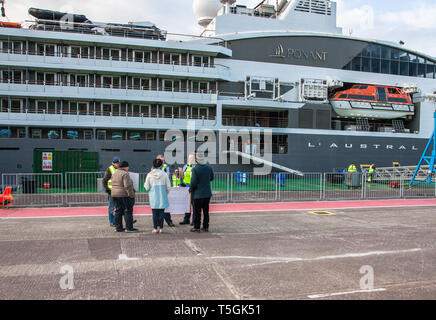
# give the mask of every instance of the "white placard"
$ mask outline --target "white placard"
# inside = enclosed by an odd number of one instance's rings
[[[168,195],[169,207],[165,209],[165,212],[174,213],[185,213],[190,212],[190,201],[189,188],[185,187],[172,187]]]
[[[133,183],[133,186],[136,192],[137,191],[139,190],[139,173],[129,172],[128,172]]]
[[[52,171],[53,169],[53,156],[52,152],[43,152],[42,155],[42,171]]]

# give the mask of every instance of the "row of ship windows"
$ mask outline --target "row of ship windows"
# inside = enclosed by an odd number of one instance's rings
[[[56,128],[29,128],[28,135],[26,128],[4,128],[0,128],[0,138],[15,138],[48,139],[55,140],[59,139],[82,140],[90,140],[94,139],[101,140],[129,140],[136,141],[140,140],[151,141],[156,141],[156,131],[149,131],[111,130],[99,130],[85,129],[63,128],[62,129]]]
[[[409,61],[404,61],[390,60],[377,58],[361,57],[355,57],[355,58],[343,68],[346,70],[379,73],[406,76],[428,78],[436,78],[436,66],[431,62],[418,63]]]
[[[4,98],[0,100],[0,112],[28,113],[51,114],[79,115],[114,116],[146,117],[157,118],[170,118],[215,120],[216,108],[204,106],[156,105],[145,104],[123,103],[96,102],[80,101],[38,100],[29,100],[26,105],[26,100],[22,99],[6,99]]]
[[[64,128],[37,128],[32,127],[28,128],[20,127],[0,127],[0,139],[13,138],[23,139],[27,138],[36,139],[44,139],[57,140],[61,139],[74,140],[110,140],[115,141],[119,140],[126,141],[158,141],[165,141],[165,135],[166,131],[140,130],[99,129],[86,129]],[[272,153],[286,153],[288,143],[287,140],[287,135],[273,135],[271,143],[272,149]],[[238,137],[237,141],[233,140],[228,137],[227,140],[228,148],[232,149],[238,146],[239,151],[242,151],[243,145],[247,143],[250,144],[250,141],[242,141],[242,137]],[[200,139],[197,135],[189,136],[186,131],[182,131],[184,141],[197,141],[202,142],[203,138]],[[264,141],[262,134],[257,141],[253,141],[253,144],[260,144],[260,148],[263,149]],[[203,140],[207,142],[207,135]],[[113,150],[105,149],[102,151],[111,151]]]
[[[214,56],[197,55],[186,53],[155,51],[147,51],[128,48],[111,48],[95,46],[87,46],[67,45],[20,41],[14,41],[2,40],[0,49],[3,53],[24,54],[32,55],[51,56],[76,58],[109,60],[118,61],[127,61],[145,63],[157,63],[179,65],[187,65],[203,67],[214,67]]]
[[[211,93],[216,87],[215,82],[189,80],[183,79],[166,79],[128,76],[93,74],[81,74],[59,73],[38,71],[26,70],[0,70],[0,82],[4,83],[45,85],[90,87],[141,90],[148,90],[203,93]]]
[[[362,95],[350,94],[343,94],[338,97],[341,99],[351,99],[368,100],[375,101],[375,97],[373,96]],[[389,97],[388,100],[388,102],[402,103],[408,103],[407,99],[401,98],[395,98]]]

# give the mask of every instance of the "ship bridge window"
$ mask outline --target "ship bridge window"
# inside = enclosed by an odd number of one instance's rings
[[[435,74],[435,66],[430,64],[427,64],[426,69],[426,77],[429,78],[434,78]]]
[[[418,77],[426,77],[426,65],[421,63],[419,64],[418,65]]]
[[[371,70],[371,59],[369,58],[362,58],[362,71],[365,72],[370,72]]]
[[[390,94],[400,94],[399,90],[396,88],[388,88],[389,95]]]
[[[427,71],[427,65],[433,65],[431,61],[427,60],[423,57],[402,50],[381,45],[370,44],[363,49],[361,53],[356,56],[343,67],[344,70],[348,70],[378,73],[400,75],[416,77],[425,77],[434,78],[435,76],[432,66],[429,71]]]

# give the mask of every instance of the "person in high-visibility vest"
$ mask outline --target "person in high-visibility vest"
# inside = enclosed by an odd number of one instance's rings
[[[167,173],[167,174],[170,179],[170,169],[169,167],[165,162],[164,156],[161,154],[160,154],[155,158],[158,159],[162,160],[162,164],[163,163],[160,169]]]
[[[183,183],[188,187],[190,187],[192,176],[192,171],[196,165],[195,157],[195,153],[193,152],[189,154],[188,158],[188,162],[183,168]],[[182,225],[186,224],[190,224],[193,225],[193,220],[191,224],[190,222],[191,214],[191,209],[190,212],[185,213],[184,219],[179,223]],[[190,200],[192,206],[193,208],[193,201],[192,196]]]
[[[369,169],[368,172],[368,180],[366,181],[371,182],[373,180],[375,171],[375,166],[376,165],[372,164]]]
[[[114,211],[115,207],[113,199],[111,195],[112,187],[112,183],[111,178],[112,176],[115,172],[118,167],[120,162],[120,158],[118,157],[114,157],[112,161],[112,164],[106,169],[102,182],[103,182],[103,186],[105,190],[108,195],[108,212],[109,222],[110,226],[114,227],[115,225]]]
[[[155,158],[162,160],[162,166],[159,168],[163,171],[166,172],[169,178],[170,178],[170,169],[168,165],[165,162],[164,156],[161,154],[160,154]],[[171,217],[170,213],[166,212],[164,214],[164,219],[167,224],[171,227],[175,227],[175,225],[172,220]]]
[[[181,178],[179,174],[179,170],[177,168],[174,172],[174,174],[172,176],[172,186],[175,187],[180,186],[181,182]]]
[[[354,164],[350,164],[352,165],[349,165],[348,170],[349,173],[353,172],[357,172],[357,169],[355,165]]]

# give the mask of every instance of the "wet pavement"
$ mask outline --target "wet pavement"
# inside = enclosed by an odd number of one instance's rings
[[[166,226],[162,235],[151,235],[152,224],[150,215],[137,216],[136,227],[141,231],[135,234],[117,233],[108,225],[106,216],[12,219],[0,218],[0,299],[243,299],[436,299],[436,206],[338,209],[329,209],[326,215],[307,210],[263,211],[261,204],[256,212],[223,212],[211,214],[210,233],[190,233],[190,226],[179,226],[182,215],[172,216],[177,225],[174,229]]]

